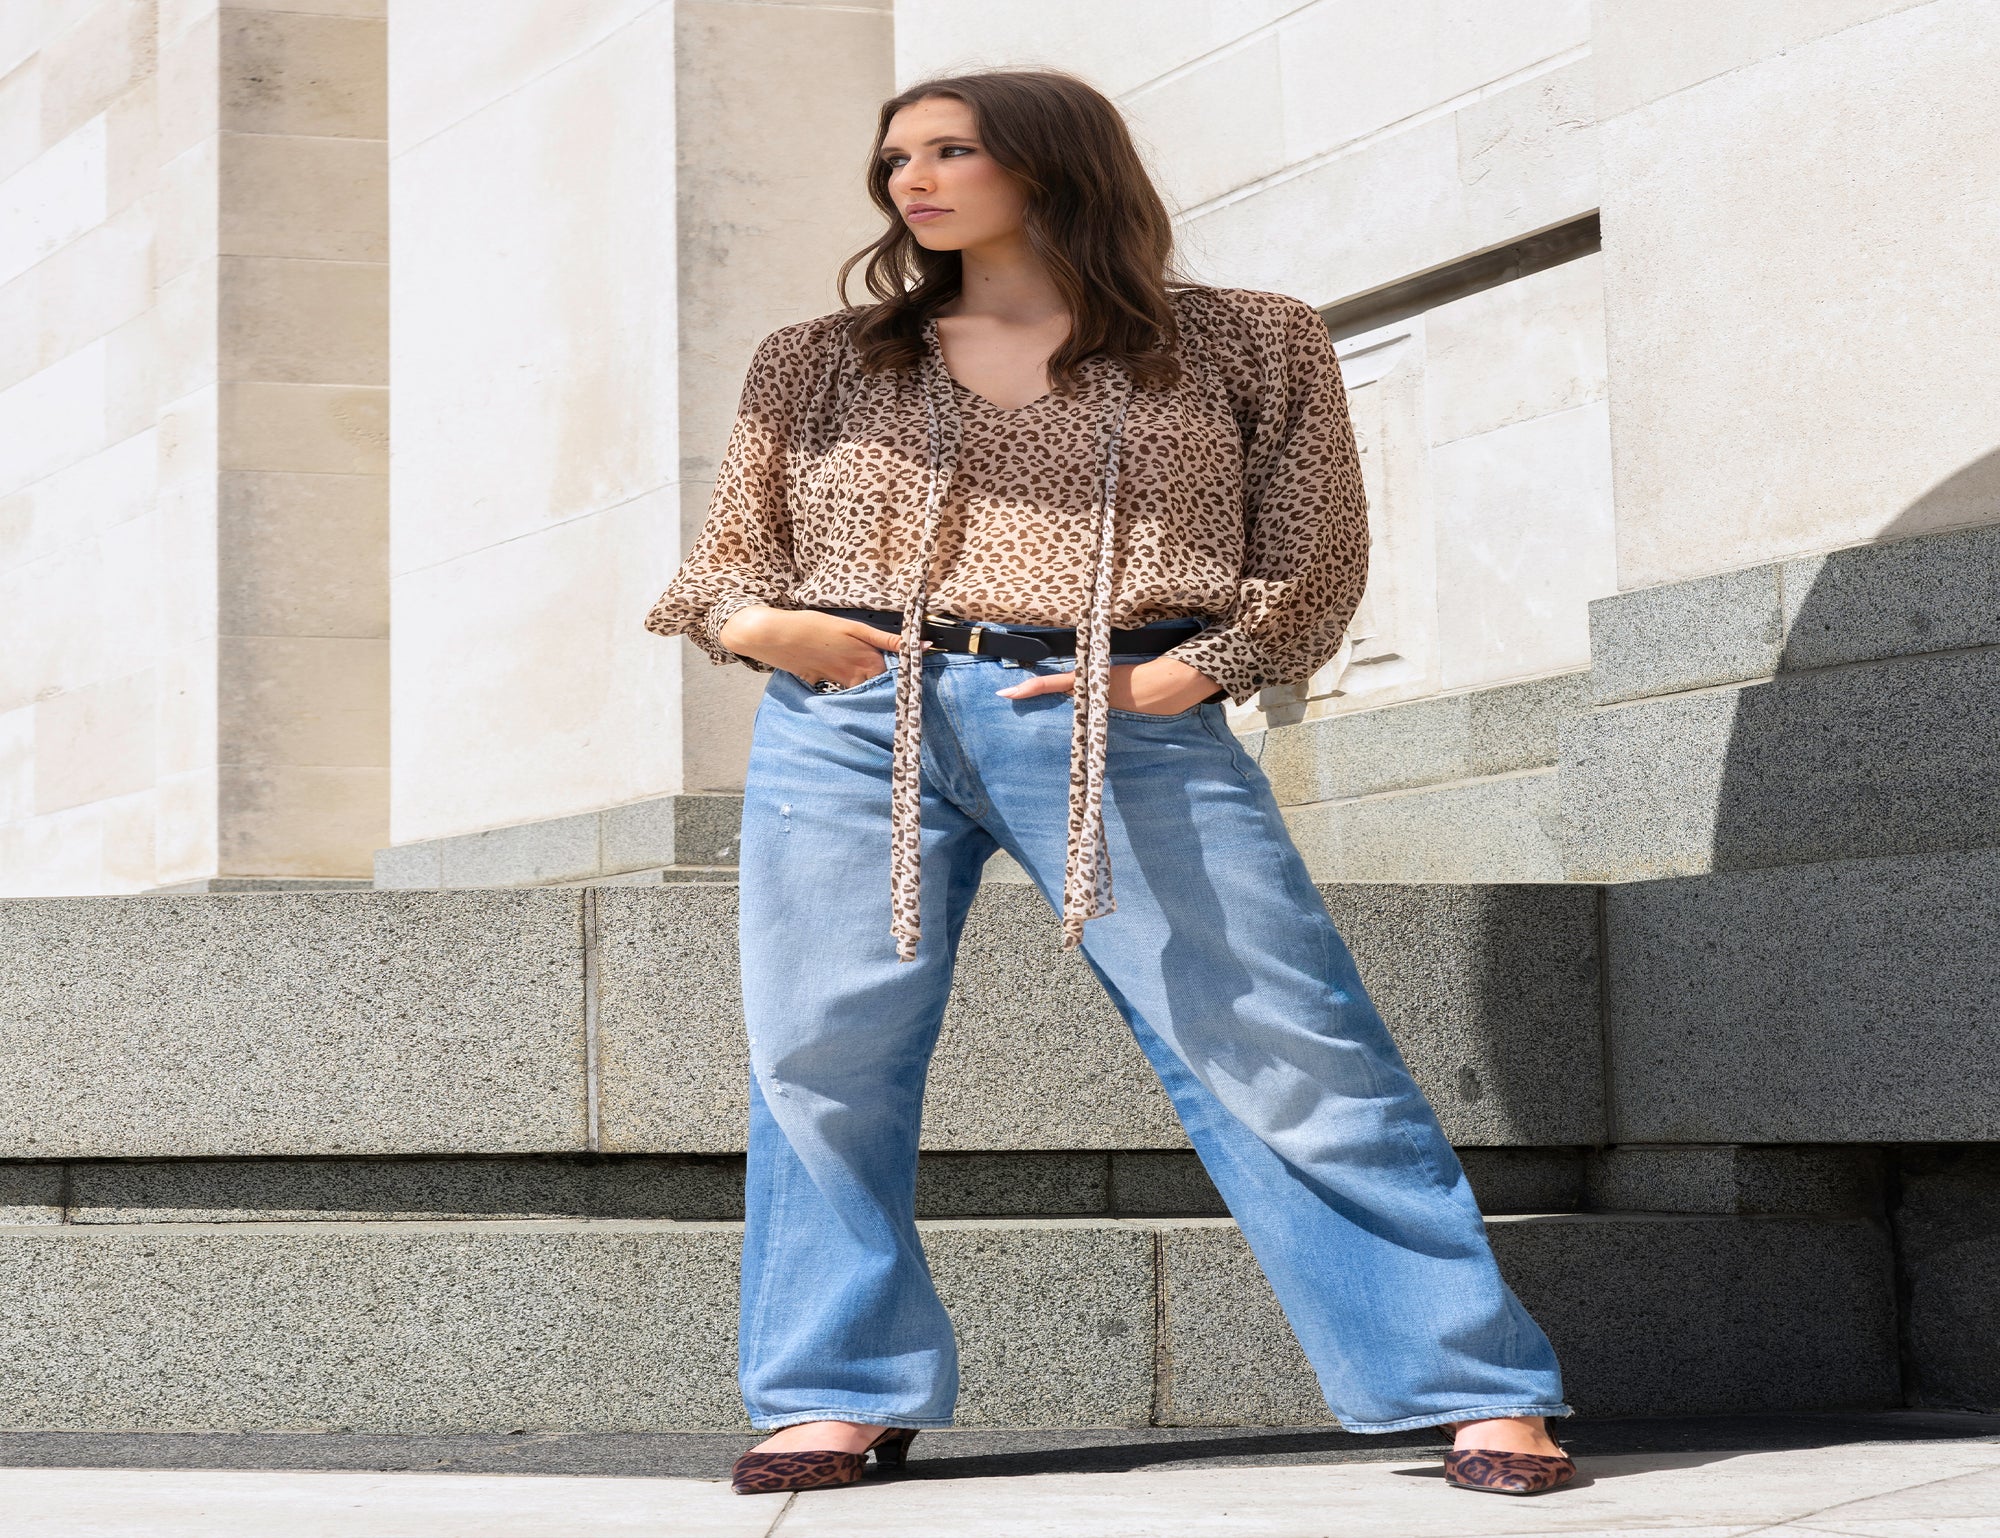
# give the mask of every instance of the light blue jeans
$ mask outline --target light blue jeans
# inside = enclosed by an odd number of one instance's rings
[[[955,1336],[933,1286],[913,1217],[921,1098],[965,917],[988,857],[1004,848],[1059,907],[1064,863],[1072,699],[1064,692],[1011,700],[994,692],[1027,674],[1006,659],[951,652],[924,656],[920,958],[899,963],[889,929],[889,775],[896,654],[879,676],[824,695],[784,669],[771,674],[755,716],[742,819],[739,947],[752,1070],[740,1334],[739,1384],[754,1427],[765,1430],[824,1418],[919,1428],[950,1425],[958,1387]],[[1162,1080],[1195,1147],[1273,1288],[1341,1426],[1364,1433],[1507,1415],[1568,1415],[1552,1346],[1501,1278],[1461,1166],[1366,992],[1284,823],[1267,778],[1231,733],[1220,701],[1169,714],[1112,711],[1103,806],[1117,910],[1088,921],[1080,949]],[[1074,659],[1055,657],[1026,670],[1070,669]]]

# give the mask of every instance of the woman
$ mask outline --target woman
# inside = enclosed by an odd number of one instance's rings
[[[735,1466],[736,1489],[762,1491],[851,1482],[868,1460],[899,1466],[918,1428],[949,1425],[958,1384],[955,1347],[913,1224],[921,1093],[964,919],[985,859],[1003,848],[1031,874],[1138,1037],[1280,1301],[1343,1426],[1360,1432],[1456,1427],[1446,1475],[1466,1487],[1530,1494],[1574,1475],[1542,1418],[1569,1414],[1550,1344],[1501,1280],[1461,1167],[1361,985],[1258,768],[1230,732],[1220,700],[1307,678],[1334,654],[1366,579],[1366,507],[1338,361],[1314,310],[1280,293],[1194,286],[1171,271],[1171,223],[1110,101],[1062,72],[993,71],[927,80],[882,105],[868,185],[892,225],[865,255],[874,303],[779,328],[756,349],[703,533],[644,623],[770,675],[756,713],[744,798],[739,945],[752,1068],[739,1378],[753,1425],[775,1433]]]

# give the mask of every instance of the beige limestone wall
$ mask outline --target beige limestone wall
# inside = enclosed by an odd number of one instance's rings
[[[901,0],[897,7],[898,83],[946,69],[1038,64],[1078,72],[1118,100],[1176,217],[1185,264],[1206,281],[1286,292],[1325,308],[1353,301],[1590,215],[1599,200],[1592,118],[1591,17],[1586,0],[1433,0],[1161,6],[1134,0],[1070,8],[1023,0],[967,8],[944,0]],[[1588,661],[1587,601],[1615,590],[1600,261],[1588,255],[1339,339],[1371,500],[1371,580],[1344,651],[1304,687],[1273,689],[1231,716],[1243,728],[1579,668]]]
[[[391,11],[391,178],[395,247],[392,566],[394,843],[612,806],[645,796],[740,784],[749,713],[763,676],[713,666],[639,623],[700,525],[750,349],[771,327],[835,307],[832,270],[871,230],[860,174],[876,103],[892,89],[887,4],[776,4],[715,0],[599,0],[564,6],[503,0],[468,29],[458,0],[397,0]]]
[[[226,876],[363,876],[384,826],[383,543],[379,413],[385,213],[381,173],[379,4],[285,5],[168,0],[19,0],[0,8],[0,895],[136,891]]]
[[[2000,519],[2000,352],[1990,341],[2000,322],[2000,194],[1992,168],[2000,131],[2000,9],[1985,0],[1797,0],[1759,5],[1611,0],[1598,6],[1598,94],[1620,588],[1629,589],[1846,545]]]

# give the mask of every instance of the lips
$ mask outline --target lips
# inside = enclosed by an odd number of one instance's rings
[[[911,205],[905,208],[905,217],[911,219],[946,213],[952,210],[929,205]]]

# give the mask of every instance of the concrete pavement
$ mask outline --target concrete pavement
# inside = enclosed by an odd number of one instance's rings
[[[1449,1490],[1428,1445],[1358,1447],[1337,1433],[1043,1433],[1029,1445],[999,1432],[932,1434],[911,1478],[796,1496],[736,1497],[719,1478],[689,1478],[684,1458],[716,1465],[747,1438],[622,1438],[613,1450],[514,1442],[517,1469],[651,1462],[671,1473],[419,1472],[381,1448],[348,1462],[401,1461],[399,1470],[297,1466],[299,1438],[41,1438],[0,1433],[0,1534],[5,1538],[1499,1538],[1499,1535],[1669,1534],[1672,1538],[1986,1538],[2000,1532],[2000,1419],[1928,1414],[1580,1424],[1570,1438],[1587,1479],[1561,1492],[1522,1500]],[[71,1457],[123,1445],[127,1461],[185,1465],[217,1455],[284,1467],[56,1467],[66,1441]],[[446,1438],[417,1451],[434,1470],[482,1460],[437,1456]],[[340,1461],[340,1437],[321,1439],[321,1461]]]

